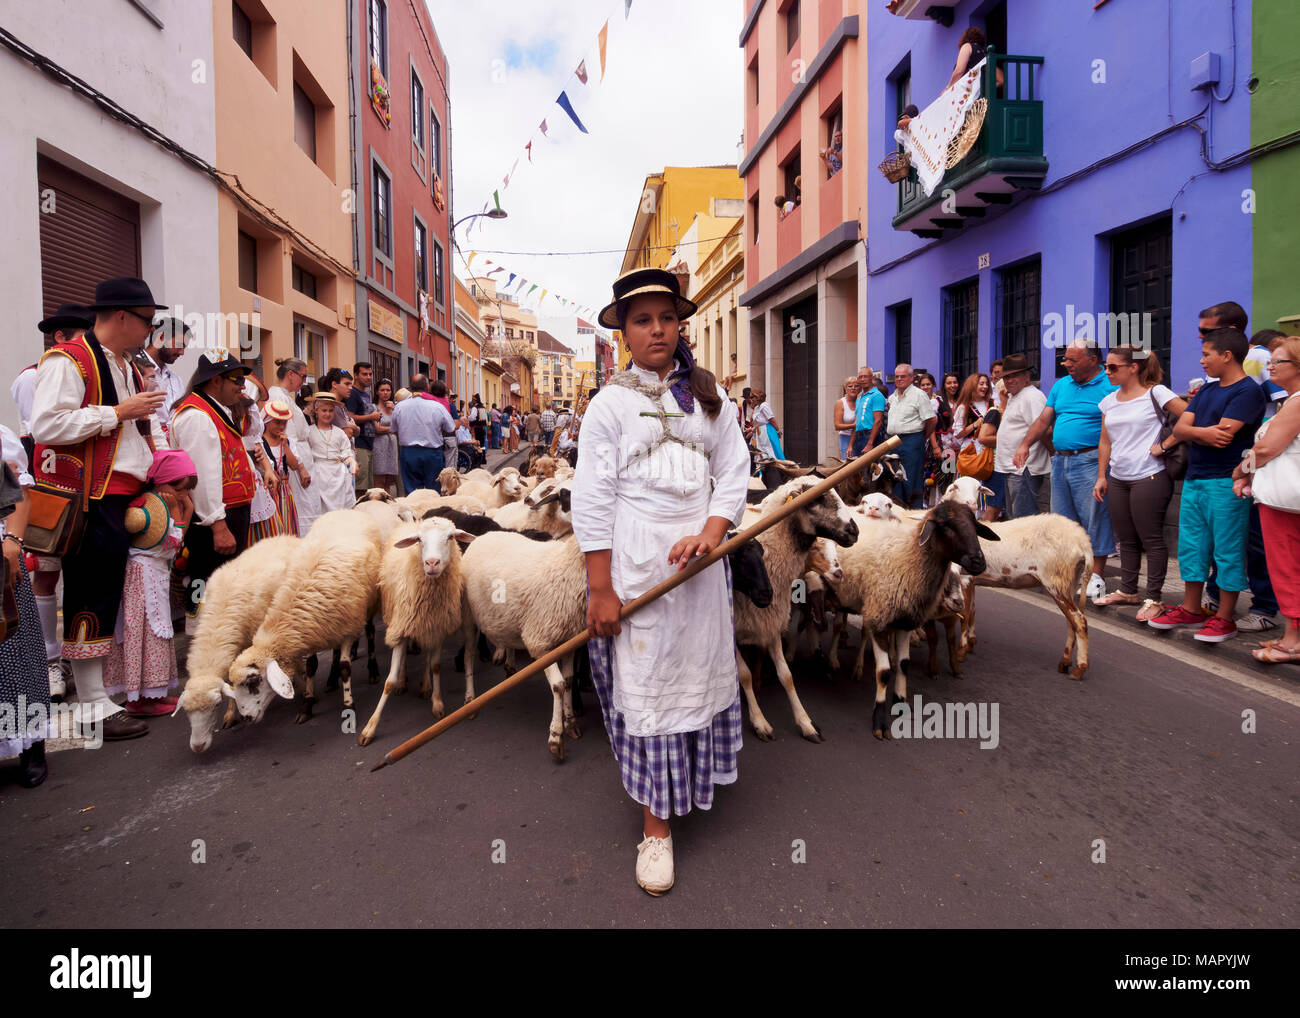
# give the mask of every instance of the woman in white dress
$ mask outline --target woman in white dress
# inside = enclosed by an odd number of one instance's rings
[[[305,536],[314,521],[321,513],[319,497],[311,482],[315,465],[309,442],[311,426],[294,397],[302,386],[307,376],[307,364],[301,359],[292,357],[276,360],[278,384],[269,388],[269,399],[282,401],[289,406],[292,416],[285,431],[292,452],[305,468],[306,481],[298,470],[290,473],[289,478],[300,534]]]
[[[678,339],[678,324],[697,309],[679,294],[676,277],[660,269],[638,269],[624,275],[614,285],[615,300],[600,313],[600,325],[622,330],[632,361],[592,399],[584,416],[572,494],[573,528],[587,565],[591,671],[626,792],[643,807],[643,839],[638,846],[637,883],[656,896],[673,886],[673,866],[669,816],[712,806],[713,785],[735,782],[742,733],[729,575],[721,561],[620,624],[620,607],[715,548],[743,513],[749,467],[748,447],[713,374],[695,365],[688,347]]]
[[[313,400],[315,426],[310,429],[309,443],[315,462],[313,486],[318,492],[321,513],[354,507],[356,500],[352,481],[358,472],[358,466],[347,433],[333,423],[338,401],[333,393],[317,393]]]

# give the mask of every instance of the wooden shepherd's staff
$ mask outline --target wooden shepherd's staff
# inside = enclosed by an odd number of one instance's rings
[[[620,612],[620,621],[693,577],[745,543],[813,501],[855,472],[898,446],[901,440],[894,436],[848,463],[792,500],[785,503],[754,525],[720,544],[710,553],[623,606]],[[513,674],[423,731],[387,753],[371,772],[398,761],[481,709],[484,705],[537,674],[563,656],[574,651],[589,641],[593,635],[589,629],[585,630]],[[466,648],[466,653],[474,653],[474,648]]]

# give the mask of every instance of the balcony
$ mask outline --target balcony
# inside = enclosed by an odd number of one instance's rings
[[[979,138],[965,157],[948,171],[931,195],[925,196],[913,167],[906,179],[899,182],[899,211],[892,221],[895,230],[907,230],[921,238],[936,238],[959,231],[969,220],[983,218],[990,210],[1011,204],[1019,192],[1040,189],[1049,167],[1043,153],[1043,119],[1042,100],[1035,97],[1035,80],[1044,58],[998,54],[990,49],[983,72],[980,94],[988,99],[988,109]],[[996,68],[1003,68],[1004,86],[996,88]],[[945,191],[955,192],[955,200],[944,205]]]
[[[950,27],[954,20],[954,9],[957,5],[957,0],[907,0],[898,0],[889,7],[891,13],[897,16],[914,20],[932,19],[945,27]]]

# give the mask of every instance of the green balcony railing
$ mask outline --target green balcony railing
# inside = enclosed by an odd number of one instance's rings
[[[922,227],[933,226],[929,218],[920,215],[930,207],[942,203],[944,190],[960,191],[986,177],[995,176],[1009,179],[1015,188],[1037,188],[1046,174],[1048,164],[1043,152],[1043,102],[1036,95],[1036,79],[1043,57],[1001,54],[989,49],[982,73],[981,93],[989,102],[979,139],[963,159],[947,171],[933,193],[927,196],[921,188],[914,168],[898,185],[898,212],[893,221],[895,228],[918,229],[918,216]],[[1003,70],[1003,86],[997,86],[996,75],[999,68]],[[949,220],[961,217],[959,212],[940,217]]]

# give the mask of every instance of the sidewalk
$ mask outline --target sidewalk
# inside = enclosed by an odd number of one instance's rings
[[[529,447],[525,441],[515,452],[507,452],[503,450],[490,449],[486,451],[486,469],[493,474],[506,467],[512,466],[521,470],[527,459]]]

